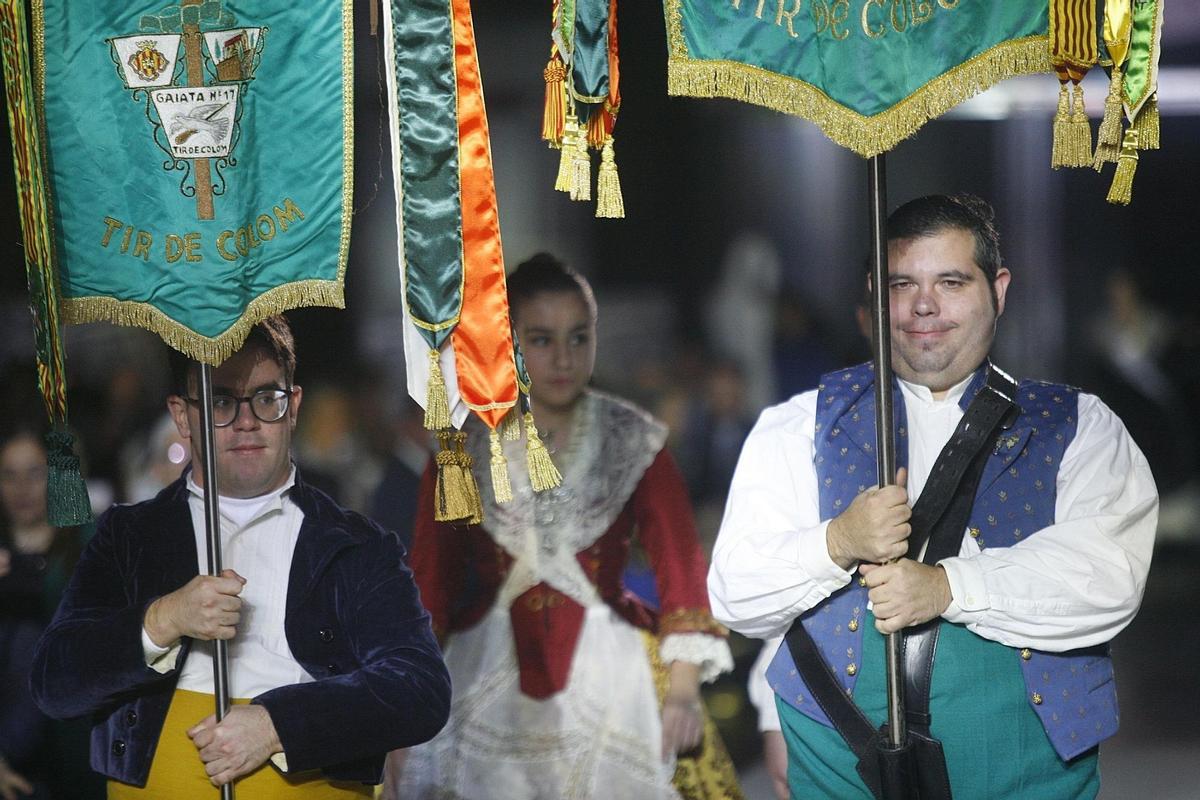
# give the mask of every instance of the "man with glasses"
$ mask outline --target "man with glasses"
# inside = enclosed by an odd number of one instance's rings
[[[296,360],[291,332],[282,316],[255,325],[242,348],[213,371],[216,466],[224,571],[218,576],[197,574],[206,557],[202,470],[191,469],[154,499],[141,504],[115,507],[102,517],[54,619],[38,647],[33,688],[39,704],[52,716],[94,715],[92,767],[110,777],[109,798],[211,798],[214,786],[233,782],[246,798],[371,797],[368,783],[379,783],[385,752],[429,740],[446,723],[450,681],[397,538],[303,483],[291,461],[290,446],[303,395],[293,380]],[[202,464],[197,365],[172,352],[175,389],[167,404],[182,437],[190,442],[193,465]],[[215,639],[229,640],[231,709],[219,723],[214,717],[212,652]]]

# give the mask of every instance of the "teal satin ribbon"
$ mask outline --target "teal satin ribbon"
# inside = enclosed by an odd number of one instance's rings
[[[530,376],[529,376],[516,330],[514,325],[512,332],[513,348],[519,394],[519,399],[522,413],[529,410],[529,396],[532,385]]]
[[[744,0],[735,8],[733,3],[708,0],[665,0],[668,10],[679,7],[688,60],[739,63],[808,83],[837,103],[863,116],[872,116],[897,105],[930,82],[959,65],[1007,41],[1048,34],[1048,9],[1045,0],[953,0],[862,0],[808,3],[761,4]],[[789,18],[792,9],[801,10]]]
[[[609,92],[609,63],[608,52],[609,0],[577,0],[575,8],[574,48],[571,66],[572,70],[571,93],[576,102],[576,115],[581,123],[586,122],[593,110],[601,107]]]
[[[1155,25],[1158,21],[1160,0],[1135,0],[1133,4],[1132,26],[1128,57],[1125,67],[1123,86],[1125,102],[1134,115],[1154,90],[1151,84],[1151,73],[1158,60],[1158,53],[1156,49]]]
[[[398,113],[402,172],[406,299],[412,319],[431,348],[439,348],[451,333],[462,308],[463,252],[458,140],[457,91],[454,62],[454,38],[449,6],[444,0],[408,0],[392,4]]]

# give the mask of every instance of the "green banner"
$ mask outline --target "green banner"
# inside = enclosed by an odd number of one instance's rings
[[[890,149],[928,121],[1001,80],[1014,75],[1050,71],[1047,0],[691,0],[664,0],[669,53],[669,93],[697,97],[724,97],[753,103],[812,120],[835,142],[867,157]]]
[[[239,347],[251,326],[265,316],[299,306],[341,306],[352,209],[352,1],[304,4],[288,0],[186,0],[170,6],[159,0],[100,3],[34,0],[36,65],[44,116],[63,312],[67,322],[108,321],[150,329],[189,356],[217,365]]]

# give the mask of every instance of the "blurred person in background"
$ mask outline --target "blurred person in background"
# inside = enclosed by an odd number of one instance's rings
[[[705,558],[697,540],[685,486],[665,446],[666,428],[635,405],[588,388],[595,357],[597,311],[591,289],[584,279],[551,256],[542,253],[521,264],[508,279],[509,304],[532,383],[531,398],[540,436],[563,475],[563,486],[535,494],[525,473],[524,441],[505,443],[515,499],[500,506],[489,491],[488,435],[473,420],[469,445],[484,502],[483,524],[470,526],[434,522],[434,476],[428,469],[423,482],[413,550],[413,568],[445,651],[455,690],[450,724],[434,741],[409,752],[394,797],[511,800],[591,796],[637,799],[676,797],[673,779],[688,798],[740,798],[729,757],[702,709],[699,685],[732,667],[723,631],[711,618],[704,590]],[[635,530],[655,575],[660,608],[655,612],[638,601],[620,582]]]
[[[103,783],[88,770],[87,721],[50,722],[35,706],[28,688],[34,645],[54,611],[81,552],[89,528],[54,528],[47,519],[47,454],[39,427],[19,424],[0,438],[0,643],[0,663],[4,668],[4,686],[0,690],[5,702],[0,703],[0,797],[4,797],[5,771],[23,775],[39,790],[37,797],[86,800],[103,796]],[[9,779],[8,784],[13,791],[21,786]]]

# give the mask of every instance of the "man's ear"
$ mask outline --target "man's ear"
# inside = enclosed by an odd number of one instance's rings
[[[1006,292],[1011,279],[1011,273],[1007,268],[1001,267],[998,271],[993,283],[993,289],[995,294],[996,302],[997,318],[1003,313],[1005,306],[1005,302]]]
[[[295,384],[292,388],[293,393],[289,401],[288,413],[289,423],[294,431],[297,422],[299,410],[302,398],[302,387]]]
[[[181,438],[190,441],[190,425],[188,420],[187,407],[187,403],[180,395],[169,395],[167,402],[168,410]]]

